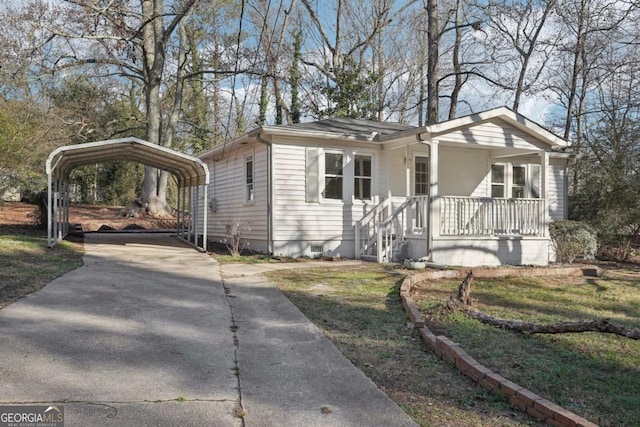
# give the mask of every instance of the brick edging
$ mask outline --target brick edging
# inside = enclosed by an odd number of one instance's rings
[[[507,398],[510,403],[532,416],[552,426],[571,427],[598,427],[597,425],[512,382],[482,365],[472,357],[457,343],[444,336],[436,336],[428,328],[410,293],[416,279],[425,280],[425,272],[404,278],[400,288],[400,295],[404,309],[413,324],[419,331],[423,341],[439,358],[454,366],[463,374],[487,390]],[[432,273],[445,273],[449,271],[440,272],[436,271]],[[450,278],[458,277],[444,276]]]

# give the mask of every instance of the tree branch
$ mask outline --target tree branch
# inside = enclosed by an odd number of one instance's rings
[[[471,308],[471,284],[473,280],[473,275],[471,271],[459,286],[456,297],[451,297],[445,306],[452,311],[459,310],[475,320],[502,329],[532,334],[549,334],[570,333],[593,332],[609,333],[629,338],[635,340],[640,340],[640,330],[634,329],[612,324],[608,319],[598,319],[589,321],[561,322],[547,325],[543,324],[498,318]]]

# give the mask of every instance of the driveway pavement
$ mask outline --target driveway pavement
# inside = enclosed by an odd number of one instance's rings
[[[41,289],[0,311],[0,404],[40,404],[57,403],[65,406],[66,426],[397,426],[414,425],[410,418],[353,365],[290,302],[257,271],[222,277],[218,263],[169,236],[153,234],[88,234],[85,240],[85,266],[57,279]]]

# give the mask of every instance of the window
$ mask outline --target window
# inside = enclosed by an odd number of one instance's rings
[[[536,164],[531,164],[530,167],[530,198],[541,198],[541,193],[540,189],[541,187],[541,166]]]
[[[305,180],[305,201],[308,203],[315,203],[319,202],[319,161],[320,153],[318,147],[306,147],[305,164],[306,173]]]
[[[253,156],[247,156],[245,159],[245,202],[254,202],[254,169]]]
[[[526,198],[526,166],[512,166],[512,185],[511,192],[512,198]]]
[[[539,164],[519,164],[506,163],[502,164],[491,164],[491,197],[498,198],[540,198],[541,167]]]
[[[339,153],[325,153],[325,185],[323,195],[324,199],[334,199],[343,200],[343,154]]]
[[[428,195],[428,184],[429,180],[428,173],[428,158],[424,157],[415,157],[415,196],[424,195]]]
[[[496,198],[501,198],[506,197],[505,190],[505,164],[493,164],[491,167],[491,197]]]
[[[354,159],[354,197],[358,200],[371,200],[372,176],[372,157],[367,155],[356,155]]]

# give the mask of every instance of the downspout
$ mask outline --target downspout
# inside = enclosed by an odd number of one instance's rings
[[[273,236],[273,229],[274,227],[272,210],[273,206],[273,193],[272,189],[273,181],[272,148],[272,144],[261,137],[261,132],[256,133],[256,140],[260,143],[265,145],[267,149],[267,247],[268,253],[272,255],[274,253]]]

